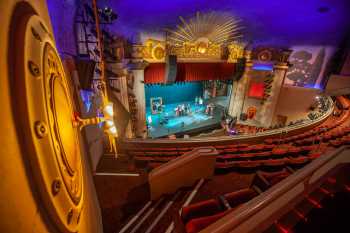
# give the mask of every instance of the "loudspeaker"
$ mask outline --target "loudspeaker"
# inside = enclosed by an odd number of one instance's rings
[[[78,71],[79,80],[81,88],[86,90],[91,89],[92,79],[93,81],[94,72],[96,64],[96,62],[92,60],[88,59],[76,59],[75,61],[76,65],[77,73]]]
[[[168,55],[166,58],[166,63],[165,76],[164,81],[165,79],[165,83],[174,83],[176,81],[177,71],[177,56],[175,55]]]

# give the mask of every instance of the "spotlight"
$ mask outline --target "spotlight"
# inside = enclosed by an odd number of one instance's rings
[[[112,21],[117,19],[118,17],[119,16],[115,13],[114,13],[112,8],[108,7],[104,7],[103,9],[99,9],[99,11],[104,20],[108,22],[112,22]]]

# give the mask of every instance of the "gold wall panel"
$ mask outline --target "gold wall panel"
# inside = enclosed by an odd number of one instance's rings
[[[0,232],[34,232],[38,233],[47,232],[102,232],[102,222],[90,171],[81,143],[80,132],[72,124],[74,110],[67,77],[56,49],[45,1],[41,0],[14,1],[0,1],[0,20],[2,24],[0,31],[0,56],[4,59],[0,59],[0,84],[1,88],[0,99],[2,111],[0,115],[0,140],[3,145],[0,149],[0,174],[2,178],[0,188],[0,217]]]
[[[78,128],[73,128],[73,113],[72,100],[70,96],[66,76],[61,61],[56,51],[52,37],[42,19],[36,15],[32,15],[19,23],[23,26],[19,28],[17,34],[18,35],[15,46],[19,48],[23,46],[23,54],[14,54],[16,61],[15,65],[19,68],[15,70],[15,76],[20,77],[14,86],[16,94],[14,98],[16,102],[22,102],[17,106],[21,116],[20,122],[26,135],[25,139],[26,145],[24,149],[28,152],[28,158],[35,173],[36,182],[45,205],[52,219],[62,230],[68,232],[77,232],[79,224],[79,216],[83,207],[81,154],[78,135]]]
[[[236,44],[232,44],[228,45],[228,52],[229,50],[228,61],[230,63],[237,63],[239,59],[244,57],[244,47],[242,45]]]

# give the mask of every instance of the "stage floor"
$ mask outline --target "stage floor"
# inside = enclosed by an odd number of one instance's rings
[[[207,127],[212,125],[219,124],[221,120],[221,116],[224,109],[224,105],[228,106],[227,105],[227,97],[217,97],[206,102],[202,105],[197,105],[193,102],[184,102],[165,105],[165,108],[163,112],[159,114],[152,115],[149,108],[146,109],[146,120],[150,115],[153,121],[149,126],[148,133],[148,137],[153,138],[157,138],[162,137],[173,134],[177,134],[183,132],[190,131],[195,129]],[[174,109],[181,104],[190,104],[191,108],[191,114],[184,116],[176,116]],[[206,105],[210,102],[216,103],[213,116],[205,114]],[[159,124],[166,116],[169,121],[165,124]]]

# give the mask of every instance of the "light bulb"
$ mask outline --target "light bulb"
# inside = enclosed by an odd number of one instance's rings
[[[114,114],[113,105],[112,103],[108,103],[104,108],[104,114],[106,118],[106,114],[107,116],[108,117],[113,117]]]
[[[111,120],[106,120],[105,123],[106,121],[106,126],[109,128],[113,126],[115,126],[113,121]]]
[[[112,127],[108,129],[109,133],[113,135],[117,135],[117,130],[115,126],[112,126]]]

